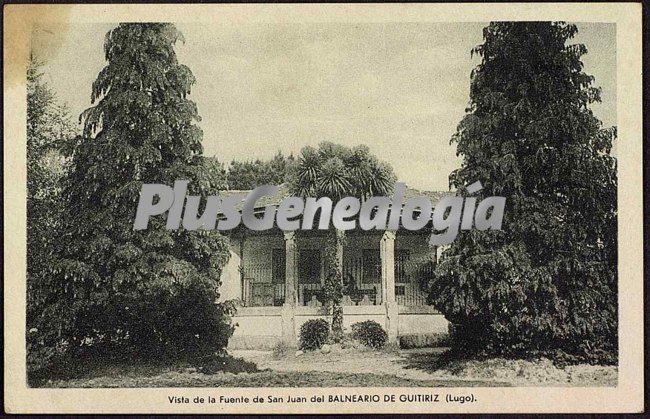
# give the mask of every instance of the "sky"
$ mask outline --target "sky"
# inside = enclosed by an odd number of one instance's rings
[[[179,61],[191,69],[197,80],[189,98],[196,102],[202,119],[204,153],[227,164],[232,160],[270,159],[277,151],[297,155],[302,147],[330,141],[348,145],[366,144],[375,155],[392,165],[399,179],[411,187],[426,190],[448,190],[448,174],[461,164],[450,141],[469,101],[470,72],[479,62],[479,58],[470,56],[471,49],[482,42],[482,29],[487,23],[413,23],[368,23],[252,24],[232,26],[177,24],[186,41],[175,46]],[[82,24],[66,27],[52,26],[36,28],[32,39],[32,49],[45,63],[46,80],[75,117],[90,106],[91,85],[104,65],[103,43],[106,32],[117,25],[108,24]],[[586,72],[594,76],[596,85],[602,87],[602,103],[591,107],[606,126],[616,125],[616,32],[614,24],[578,23],[579,33],[571,42],[585,44],[589,53],[583,57]]]

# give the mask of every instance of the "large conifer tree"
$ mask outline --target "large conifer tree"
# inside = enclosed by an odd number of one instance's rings
[[[615,128],[605,129],[588,107],[600,99],[600,91],[592,86],[593,78],[583,72],[581,56],[587,52],[585,46],[566,43],[577,33],[576,25],[545,22],[497,22],[484,29],[484,43],[472,51],[481,55],[483,61],[472,73],[469,109],[452,140],[463,159],[462,167],[451,174],[449,183],[465,195],[464,187],[479,180],[484,187],[476,196],[507,196],[503,231],[463,231],[442,256],[431,289],[431,299],[456,327],[455,347],[465,351],[516,356],[538,351],[550,354],[567,354],[596,361],[611,361],[617,346],[617,188],[616,159],[610,155]]]
[[[150,220],[148,230],[133,231],[133,222],[142,183],[164,183],[170,185],[176,180],[189,180],[189,193],[196,195],[214,194],[225,185],[223,171],[202,157],[202,132],[194,122],[199,120],[196,104],[186,98],[195,80],[189,68],[178,63],[173,45],[183,37],[174,25],[166,23],[130,23],[120,25],[107,33],[104,46],[107,63],[91,87],[94,106],[83,112],[84,131],[74,148],[72,164],[65,191],[66,216],[59,242],[59,263],[53,268],[53,293],[49,319],[64,319],[55,330],[56,338],[72,346],[113,344],[144,357],[171,354],[178,357],[201,354],[224,348],[231,333],[228,305],[216,304],[220,272],[228,257],[226,239],[215,232],[165,230],[165,219],[160,217]]]
[[[59,151],[62,143],[75,137],[74,125],[66,106],[62,105],[44,78],[41,71],[42,63],[32,54],[27,71],[27,219],[27,328],[31,329],[42,308],[42,297],[47,294],[46,284],[47,268],[52,262],[53,245],[57,238],[56,233],[61,215],[60,182],[67,166]]]

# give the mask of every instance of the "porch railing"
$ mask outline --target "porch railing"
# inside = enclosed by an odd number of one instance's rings
[[[398,305],[409,306],[420,306],[427,305],[428,292],[427,290],[429,282],[433,278],[434,266],[433,262],[402,260],[395,260],[395,297]]]
[[[248,264],[243,268],[242,283],[242,298],[244,305],[249,307],[266,306],[283,306],[285,299],[285,277],[274,277],[273,266],[264,264]]]
[[[245,306],[282,306],[285,301],[285,277],[279,277],[279,273],[275,272],[271,264],[248,264],[242,270],[242,299]],[[343,298],[343,305],[382,305],[381,279],[381,264],[374,263],[370,264],[360,259],[344,261],[343,272],[347,293]],[[427,305],[427,287],[433,275],[434,265],[429,262],[402,260],[395,260],[395,296],[397,304],[405,306],[420,306]],[[298,304],[308,306],[318,306],[326,304],[323,292],[323,285],[316,283],[302,283],[298,280]]]
[[[343,305],[378,305],[382,303],[381,282],[381,262],[378,260],[365,260],[362,258],[344,259],[343,270],[344,281],[348,294],[343,297]]]

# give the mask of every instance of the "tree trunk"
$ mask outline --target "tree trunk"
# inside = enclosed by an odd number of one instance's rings
[[[335,253],[336,257],[335,262],[335,267],[337,274],[337,279],[340,281],[339,286],[341,290],[343,287],[343,253],[345,233],[343,230],[335,230],[335,243],[336,249]],[[332,332],[334,341],[337,341],[341,339],[343,334],[343,312],[341,302],[341,298],[337,298],[333,301],[332,318]]]

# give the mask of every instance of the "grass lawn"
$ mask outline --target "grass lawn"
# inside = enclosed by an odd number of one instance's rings
[[[416,380],[384,375],[357,373],[344,373],[321,371],[289,372],[267,371],[253,373],[217,373],[211,375],[193,372],[185,372],[171,371],[149,376],[134,374],[123,375],[116,371],[117,375],[80,378],[65,380],[56,380],[45,383],[43,387],[72,388],[110,388],[115,387],[122,388],[145,387],[446,387],[497,386],[502,384],[486,381],[432,380]]]
[[[223,370],[212,373],[204,373],[186,363],[172,362],[153,364],[129,364],[119,360],[102,360],[93,358],[75,360],[71,359],[46,378],[32,383],[32,387],[67,388],[126,388],[149,387],[446,387],[505,386],[509,384],[495,380],[468,380],[423,376],[405,376],[398,373],[403,367],[376,369],[378,364],[388,367],[391,362],[388,353],[372,351],[337,354],[322,357],[330,367],[334,364],[342,365],[343,369],[333,370],[318,360],[319,352],[307,354],[299,359],[289,356],[272,364],[266,361],[274,357],[271,352],[249,351],[242,351],[229,359]],[[344,361],[348,359],[363,363],[356,367]],[[293,370],[279,369],[280,365],[289,368],[298,368]]]
[[[218,362],[214,368],[198,370],[185,363],[174,362],[163,364],[126,364],[123,360],[101,361],[97,359],[72,359],[44,379],[32,383],[32,387],[77,388],[193,387],[457,387],[560,386],[597,387],[617,385],[617,366],[573,365],[560,368],[547,359],[529,360],[510,360],[497,358],[481,360],[445,360],[443,349],[401,350],[356,350],[334,350],[330,353],[308,352],[298,356],[291,352],[279,354],[269,351],[254,351],[234,350],[226,363]]]

